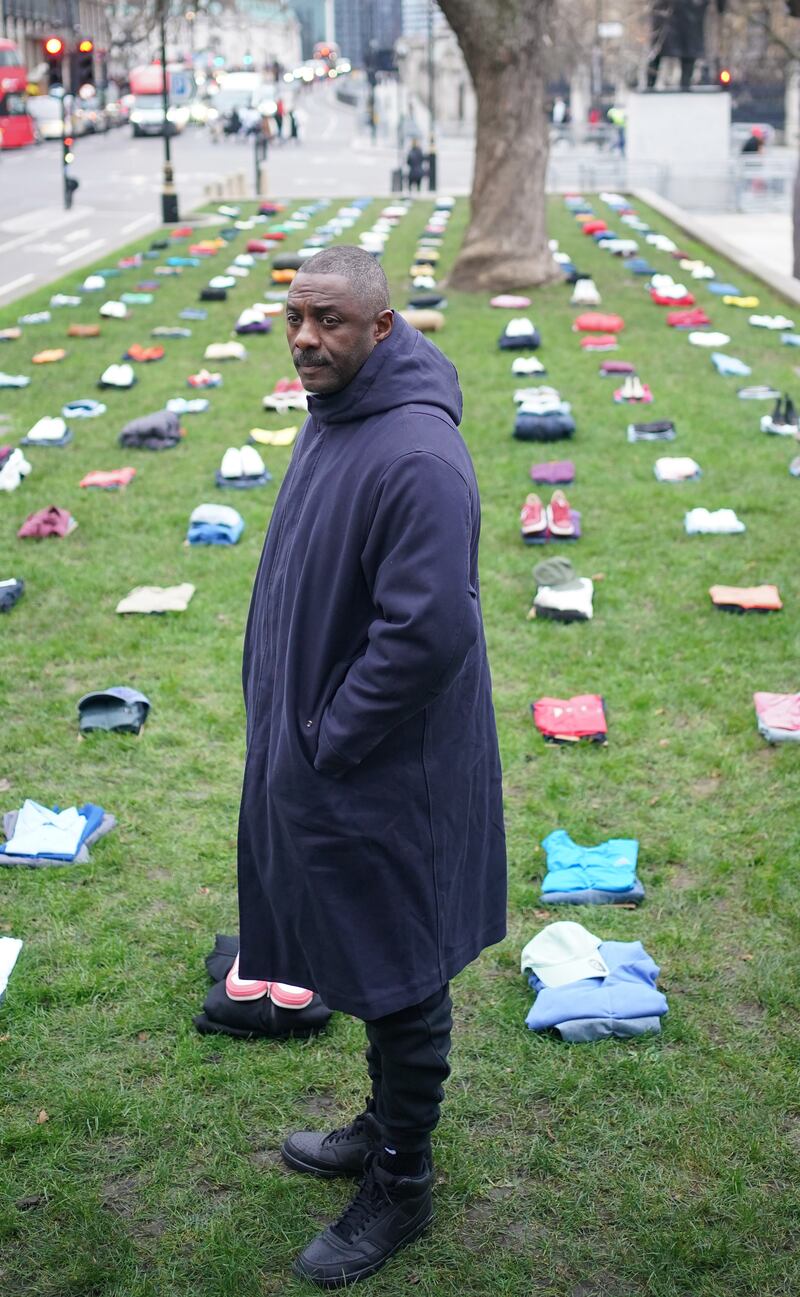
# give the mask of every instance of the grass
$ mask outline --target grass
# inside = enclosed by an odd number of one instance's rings
[[[482,591],[504,765],[511,886],[509,936],[457,979],[454,1069],[438,1137],[438,1217],[433,1231],[369,1284],[375,1295],[414,1290],[437,1297],[717,1297],[798,1292],[798,978],[797,749],[768,749],[755,733],[752,690],[798,688],[797,483],[786,472],[793,447],[757,431],[762,406],[736,400],[736,381],[717,377],[707,354],[674,333],[621,262],[598,251],[554,200],[550,230],[597,279],[606,306],[627,318],[621,357],[633,360],[657,396],[651,416],[676,418],[676,451],[699,459],[701,482],[662,486],[651,473],[660,446],[626,444],[627,415],[572,332],[568,292],[558,283],[533,294],[549,376],[576,411],[574,505],[583,511],[584,537],[571,555],[583,575],[602,573],[589,626],[526,621],[537,553],[520,545],[516,522],[537,448],[512,441],[511,358],[494,346],[506,315],[469,296],[452,293],[441,345],[459,366],[465,397],[464,433],[474,457],[483,497]],[[284,1132],[301,1124],[335,1125],[360,1105],[365,1083],[360,1025],[338,1014],[320,1039],[275,1045],[199,1037],[191,1024],[208,988],[202,960],[217,931],[235,931],[235,825],[243,755],[239,648],[264,528],[290,452],[264,451],[276,482],[230,499],[248,526],[235,550],[188,550],[182,544],[191,508],[216,496],[212,477],[226,446],[243,444],[250,426],[289,422],[263,414],[259,399],[290,366],[281,332],[248,340],[249,361],[227,366],[208,415],[188,416],[185,444],[160,456],[117,448],[121,424],[182,392],[208,341],[225,339],[237,312],[263,290],[260,268],[149,368],[131,393],[108,392],[106,416],[79,424],[67,450],[31,450],[34,472],[16,493],[0,498],[1,575],[24,575],[27,595],[2,623],[3,803],[101,801],[120,822],[82,868],[2,873],[2,928],[27,942],[0,1013],[0,1286],[14,1297],[252,1297],[308,1291],[289,1276],[292,1257],[346,1199],[350,1189],[285,1174],[276,1153]],[[670,1011],[659,1039],[571,1047],[525,1030],[530,994],[517,968],[520,947],[551,916],[540,909],[541,837],[559,825],[586,843],[621,834],[640,838],[644,908],[577,915],[606,939],[641,939],[660,965]],[[33,351],[63,342],[68,321],[96,319],[97,295],[0,347],[0,366],[35,374],[30,389],[0,393],[14,442],[40,416],[93,391],[103,367],[195,300],[207,267],[164,281],[153,305],[104,324],[100,339],[71,341],[63,364],[30,370]],[[533,729],[528,708],[533,697],[597,690],[606,696],[611,738],[607,750],[548,748]],[[154,705],[143,737],[77,736],[76,699],[111,682],[140,686]],[[792,390],[794,352],[698,287],[698,298],[761,380]],[[195,583],[195,599],[184,616],[122,619],[113,607],[134,584]],[[711,609],[709,584],[777,582],[786,606],[780,615],[736,618]],[[17,542],[14,532],[29,512],[54,502],[73,511],[80,529],[65,541]],[[733,506],[748,525],[743,537],[685,537],[682,512],[693,504]],[[392,236],[384,263],[401,305],[412,251],[430,204],[423,200]],[[139,473],[124,495],[81,492],[83,473],[129,462]],[[786,307],[760,284],[707,252],[715,267],[772,312]],[[3,312],[0,327],[75,286],[74,275]],[[444,245],[448,265],[467,219],[460,204]],[[116,281],[130,289],[152,266]]]

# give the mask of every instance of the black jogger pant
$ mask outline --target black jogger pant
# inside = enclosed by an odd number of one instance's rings
[[[429,1147],[431,1134],[439,1119],[440,1106],[444,1096],[443,1084],[451,1072],[447,1060],[451,1045],[452,1003],[447,984],[422,1002],[381,1018],[364,1022],[369,1045],[366,1054],[376,1116],[387,1138],[400,1152],[422,1152]]]

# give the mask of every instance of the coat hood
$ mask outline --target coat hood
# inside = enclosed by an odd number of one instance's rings
[[[309,413],[314,421],[331,424],[356,422],[408,404],[422,404],[440,407],[457,426],[461,420],[462,398],[455,367],[432,342],[395,312],[392,332],[385,340],[377,344],[362,367],[348,385],[340,391],[326,396],[310,396],[308,402]]]

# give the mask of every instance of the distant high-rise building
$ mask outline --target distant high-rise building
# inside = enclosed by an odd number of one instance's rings
[[[371,47],[378,50],[391,50],[402,33],[402,0],[335,0],[335,39],[343,56],[347,58],[357,67],[365,67],[367,50]]]
[[[291,7],[295,13],[301,27],[302,55],[305,60],[312,56],[314,45],[326,39],[325,22],[325,0],[292,0]]]

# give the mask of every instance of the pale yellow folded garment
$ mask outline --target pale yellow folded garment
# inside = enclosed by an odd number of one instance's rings
[[[423,333],[439,331],[444,328],[445,318],[442,312],[431,309],[420,309],[416,310],[405,310],[398,312],[406,321]]]
[[[256,428],[250,429],[249,436],[252,441],[265,445],[280,446],[288,446],[292,445],[299,431],[298,427],[287,427],[277,430],[271,430]]]
[[[119,602],[116,608],[116,613],[143,613],[147,614],[185,611],[195,591],[195,587],[190,582],[171,587],[140,586],[135,588]]]
[[[208,361],[239,360],[245,360],[248,352],[243,344],[235,342],[226,342],[222,343],[211,343],[207,345],[203,358]]]

